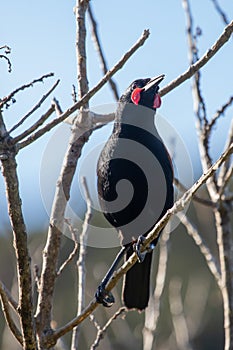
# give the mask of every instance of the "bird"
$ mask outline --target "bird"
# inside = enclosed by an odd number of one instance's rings
[[[119,234],[122,247],[114,262],[100,284],[95,295],[97,301],[108,308],[113,304],[114,298],[111,292],[106,291],[105,287],[123,256],[127,259],[136,251],[138,260],[124,276],[122,296],[124,305],[129,309],[143,310],[148,306],[150,290],[150,274],[152,259],[152,252],[158,241],[159,237],[155,239],[146,253],[140,253],[140,245],[154,226],[172,205],[174,201],[173,178],[173,168],[170,156],[156,128],[155,119],[156,110],[161,106],[161,98],[159,94],[159,85],[165,76],[163,74],[152,78],[138,79],[132,82],[118,101],[112,133],[102,150],[97,163],[97,185],[100,207],[107,221],[116,229]]]

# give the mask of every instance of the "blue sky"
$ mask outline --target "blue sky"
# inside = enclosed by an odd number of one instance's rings
[[[4,113],[7,126],[11,126],[33,106],[57,79],[61,79],[60,85],[54,93],[64,110],[72,104],[71,93],[71,86],[76,83],[75,30],[75,18],[73,12],[74,2],[65,0],[33,1],[2,1],[0,6],[1,14],[0,31],[1,35],[0,46],[6,44],[11,47],[12,74],[7,73],[6,62],[0,60],[0,96],[4,96],[19,86],[49,72],[55,72],[54,78],[18,94],[16,103]],[[99,31],[109,67],[116,63],[122,55],[137,39],[145,29],[150,28],[151,35],[145,44],[114,77],[121,93],[135,78],[152,76],[163,73],[167,75],[164,85],[187,69],[188,63],[185,29],[185,18],[181,0],[152,1],[124,0],[115,1],[99,0],[92,0],[93,10],[99,25]],[[54,131],[21,152],[18,156],[20,186],[26,220],[30,228],[46,228],[47,216],[41,197],[40,182],[41,160]],[[198,152],[192,107],[190,80],[163,98],[163,103],[160,112],[178,132],[191,156],[195,177],[199,174]],[[233,72],[232,68],[233,50],[231,39],[218,54],[202,70],[202,87],[207,105],[207,110],[210,117],[233,93]],[[210,0],[191,2],[195,26],[199,26],[204,33],[199,39],[199,56],[203,55],[225,28]],[[93,86],[102,76],[99,66],[99,61],[88,32],[87,45],[89,87]],[[217,157],[225,141],[232,114],[231,110],[218,122],[219,127],[215,134],[211,144],[213,157]],[[107,85],[91,101],[91,107],[114,102],[112,93]],[[7,226],[6,205],[4,198],[4,184],[0,177],[0,230]],[[232,1],[219,1],[230,21],[233,16]],[[49,105],[49,99],[33,118],[39,117]],[[98,140],[105,140],[107,132],[105,129],[102,134],[98,134]],[[55,183],[55,176],[51,168],[51,177]],[[60,158],[54,149],[54,159]],[[32,119],[23,126],[29,126]]]

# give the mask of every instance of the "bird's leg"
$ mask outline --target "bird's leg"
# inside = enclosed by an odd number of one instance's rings
[[[103,306],[108,307],[112,306],[112,305],[115,301],[113,294],[105,289],[107,284],[112,276],[118,265],[120,261],[123,257],[129,248],[129,246],[123,246],[116,257],[107,273],[106,274],[98,288],[95,294],[96,300],[99,303],[103,304]]]
[[[146,249],[144,252],[142,252],[140,251],[141,247],[143,244],[146,238],[144,236],[140,235],[137,240],[137,241],[134,245],[134,250],[137,255],[138,261],[140,263],[142,263],[143,262],[145,257],[147,253],[152,252],[155,247],[155,244],[151,243]]]

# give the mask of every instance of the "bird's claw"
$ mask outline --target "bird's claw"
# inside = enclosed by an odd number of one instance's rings
[[[96,301],[106,307],[111,307],[115,301],[113,294],[109,291],[108,291],[103,287],[100,285],[97,290],[95,294]]]
[[[141,235],[142,236],[139,236],[137,241],[134,245],[134,250],[137,256],[139,264],[140,262],[141,264],[144,260],[147,253],[152,252],[154,248],[154,244],[152,243],[148,246],[144,252],[142,252],[140,251],[141,247],[143,244],[146,238],[145,237]]]

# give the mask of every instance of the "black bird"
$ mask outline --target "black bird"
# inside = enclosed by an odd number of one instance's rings
[[[154,123],[155,110],[161,106],[161,99],[158,92],[160,83],[164,78],[164,74],[155,78],[139,79],[134,81],[119,99],[113,131],[102,151],[97,165],[98,185],[98,193],[101,208],[106,218],[120,233],[122,248],[115,261],[96,292],[96,300],[106,306],[111,306],[114,301],[113,295],[105,290],[106,285],[121,258],[126,252],[126,259],[136,250],[138,254],[138,261],[126,274],[123,287],[123,300],[126,307],[142,310],[147,307],[149,298],[150,274],[152,255],[152,249],[144,255],[140,254],[140,243],[157,222],[173,204],[173,169],[169,155],[158,133]],[[153,248],[157,243],[157,238],[151,246]]]

